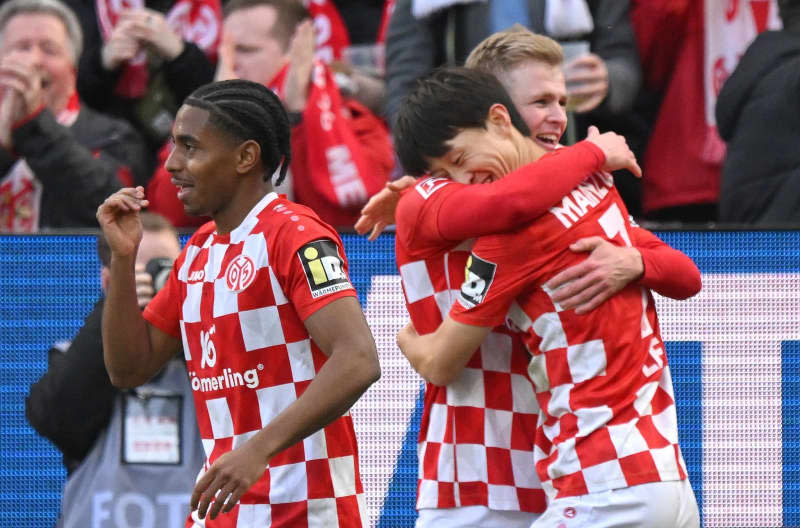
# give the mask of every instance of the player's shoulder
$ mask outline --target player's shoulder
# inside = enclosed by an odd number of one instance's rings
[[[436,213],[443,197],[462,185],[447,178],[437,177],[424,177],[402,195],[399,202],[395,213],[397,237],[405,244],[410,247],[421,242],[419,236],[428,222],[435,222],[437,217]]]
[[[293,202],[282,196],[280,196],[268,204],[258,216],[258,223],[256,229],[261,230],[271,242],[271,246],[280,246],[292,248],[297,248],[309,241],[326,238],[332,239],[336,244],[341,244],[341,240],[335,229],[325,222],[309,207]]]

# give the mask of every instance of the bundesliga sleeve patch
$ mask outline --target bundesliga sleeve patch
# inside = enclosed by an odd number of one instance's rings
[[[462,285],[458,301],[466,308],[472,308],[480,303],[485,299],[494,278],[496,270],[496,264],[482,259],[472,254],[468,259],[465,271],[465,281]]]
[[[353,288],[343,268],[343,261],[339,255],[337,246],[331,239],[323,239],[308,243],[301,247],[297,254],[303,267],[310,289],[311,294],[314,298]]]

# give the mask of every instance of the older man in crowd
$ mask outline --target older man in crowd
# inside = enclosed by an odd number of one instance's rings
[[[49,227],[87,227],[96,225],[95,210],[106,197],[124,184],[143,184],[147,176],[144,149],[141,139],[128,124],[99,114],[80,104],[76,90],[76,65],[81,52],[82,38],[80,26],[73,12],[58,0],[13,0],[0,7],[0,232],[30,232]]]

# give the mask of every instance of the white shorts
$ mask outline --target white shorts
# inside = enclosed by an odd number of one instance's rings
[[[425,508],[419,510],[415,528],[472,528],[476,527],[487,528],[529,528],[539,515],[534,513],[515,511],[492,510],[484,506],[466,506],[453,508]]]
[[[680,481],[656,482],[579,496],[560,498],[550,502],[546,511],[532,524],[530,528],[606,528],[623,526],[627,528],[700,528],[700,518],[696,499],[688,479]]]

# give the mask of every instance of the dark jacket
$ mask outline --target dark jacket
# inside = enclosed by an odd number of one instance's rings
[[[26,400],[26,416],[29,423],[39,434],[48,439],[62,452],[65,466],[70,473],[84,459],[103,429],[108,425],[114,399],[119,392],[112,384],[105,368],[101,334],[101,323],[103,302],[101,298],[86,318],[84,324],[65,352],[53,347],[49,353],[48,370],[38,381],[31,386],[30,393]]]
[[[149,178],[147,155],[141,138],[128,123],[99,114],[83,104],[76,120],[70,127],[61,126],[46,108],[12,132],[14,154],[0,147],[0,175],[6,174],[20,157],[24,159],[43,186],[39,228],[58,227],[97,227],[96,210],[105,199],[121,187],[123,182],[133,180],[134,184],[144,185]]]
[[[484,2],[456,5],[436,12],[423,20],[416,20],[411,11],[412,0],[397,0],[388,31],[386,47],[387,91],[387,115],[394,116],[401,102],[417,78],[434,68],[443,65],[462,65],[472,49],[490,33],[487,23],[490,19],[488,3]],[[638,92],[641,80],[641,73],[635,39],[630,21],[628,0],[587,0],[593,19],[595,30],[587,37],[592,51],[606,61],[609,75],[609,94],[602,105],[590,114],[614,114],[630,109]],[[531,31],[544,34],[545,0],[528,0]]]
[[[715,109],[718,131],[727,144],[727,156],[723,167],[719,205],[720,209],[719,220],[725,222],[771,225],[789,223],[800,226],[800,34],[783,31],[768,31],[761,34],[753,41],[720,92]]]
[[[174,113],[186,97],[197,88],[213,80],[215,66],[197,45],[185,41],[184,51],[173,60],[162,64],[151,73],[151,82],[160,72],[163,91],[158,95],[159,99],[143,110],[138,106],[139,100],[122,97],[116,93],[116,87],[124,68],[108,71],[102,66],[101,53],[104,41],[99,28],[94,0],[66,0],[67,4],[74,10],[80,21],[84,36],[84,45],[78,67],[77,88],[82,100],[95,109],[110,115],[124,119],[133,124],[143,136],[148,147],[151,173],[154,167],[156,153],[167,137]],[[144,6],[164,12],[174,3],[170,0],[145,0]]]

